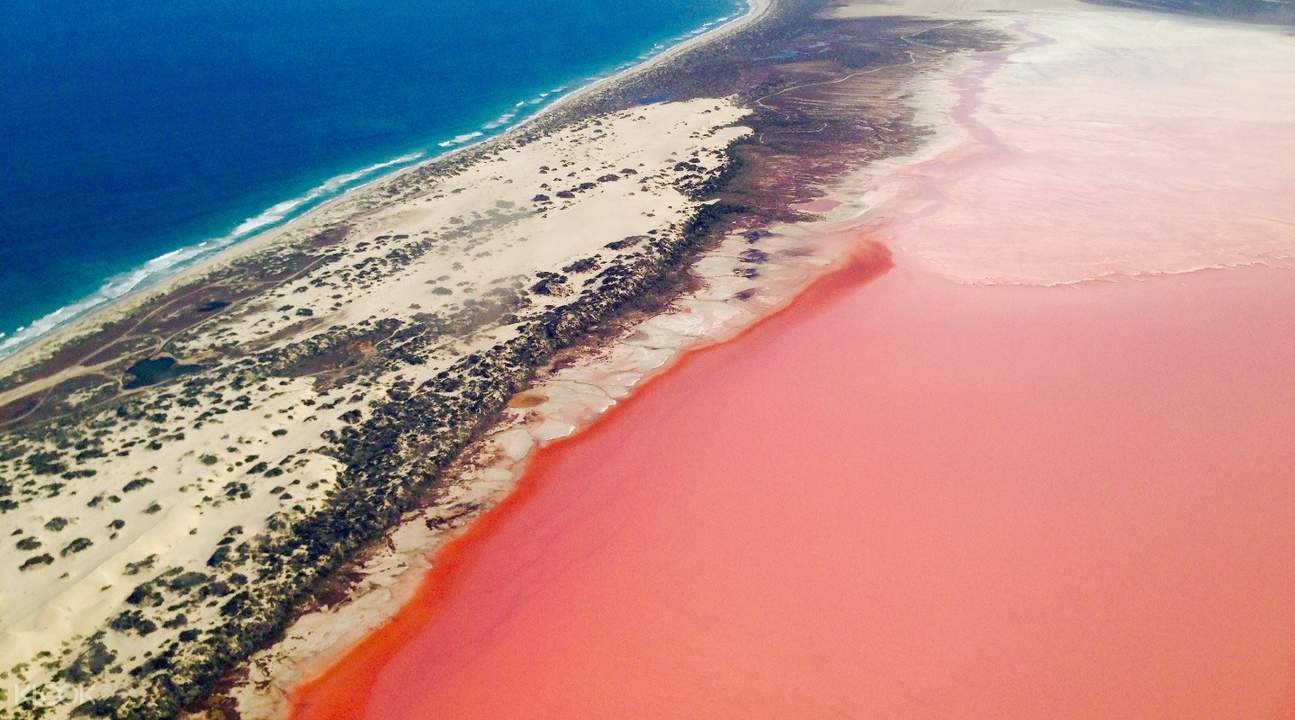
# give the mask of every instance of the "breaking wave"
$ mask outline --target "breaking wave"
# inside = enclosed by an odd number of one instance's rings
[[[168,252],[153,258],[132,270],[110,277],[92,294],[73,303],[61,307],[16,330],[10,336],[0,332],[0,356],[7,354],[55,329],[135,290],[153,285],[178,271],[235,243],[279,224],[391,168],[410,164],[425,157],[425,152],[413,152],[330,178],[301,195],[274,205],[240,223],[227,234]]]

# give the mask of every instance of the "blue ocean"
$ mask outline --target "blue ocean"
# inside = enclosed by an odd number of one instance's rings
[[[475,0],[471,2],[383,0],[171,0],[151,3],[134,0],[6,0],[0,9],[0,354],[117,296],[148,285],[214,251],[290,219],[357,184],[510,127],[572,89],[643,59],[743,11],[741,0]]]

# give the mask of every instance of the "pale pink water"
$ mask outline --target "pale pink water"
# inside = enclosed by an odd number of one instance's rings
[[[880,185],[904,196],[885,211],[898,218],[885,241],[921,265],[963,282],[1060,285],[1104,277],[1183,272],[1206,268],[1263,264],[1295,268],[1295,71],[1295,38],[1272,29],[1169,20],[1157,15],[1102,11],[1035,15],[1014,25],[1032,39],[1016,52],[979,57],[952,81],[959,98],[950,113],[967,141],[929,162],[891,174]]]

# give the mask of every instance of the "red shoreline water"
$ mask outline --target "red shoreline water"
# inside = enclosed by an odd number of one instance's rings
[[[539,452],[517,492],[444,551],[415,601],[325,675],[294,694],[297,718],[566,717],[982,717],[1143,718],[1289,717],[1295,709],[1295,422],[1295,275],[1287,271],[1231,271],[1063,289],[964,287],[901,268],[865,284],[876,268],[857,265],[822,280],[795,303],[731,342],[692,353],[583,433]]]

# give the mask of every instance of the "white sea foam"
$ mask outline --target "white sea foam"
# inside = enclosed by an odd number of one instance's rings
[[[502,114],[498,117],[482,126],[486,130],[493,130],[509,124],[516,118],[517,114],[515,111],[510,111]]]
[[[411,163],[425,156],[424,152],[414,152],[330,178],[302,195],[276,204],[262,212],[243,221],[227,234],[168,252],[151,259],[135,269],[111,277],[92,294],[76,302],[59,308],[8,335],[0,332],[0,357],[26,344],[104,304],[121,297],[136,289],[153,284],[180,269],[215,252],[285,220],[293,213],[328,197],[335,195],[357,183],[393,166]]]
[[[472,140],[483,136],[485,134],[480,131],[475,131],[458,135],[449,140],[443,141],[436,144],[442,148],[452,148],[466,143]]]
[[[253,232],[280,222],[294,211],[322,197],[335,194],[359,180],[386,168],[412,162],[423,157],[424,153],[414,152],[386,161],[374,164],[353,172],[336,176],[317,186],[301,196],[278,203],[268,209],[238,225],[232,232],[223,239],[239,239]]]

